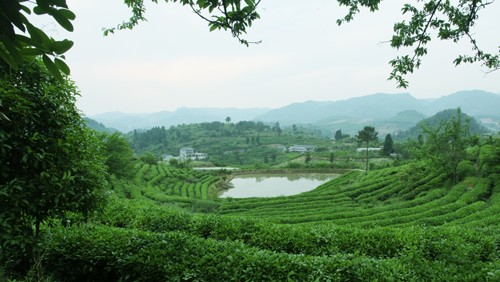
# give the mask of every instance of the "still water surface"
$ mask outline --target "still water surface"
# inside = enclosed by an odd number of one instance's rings
[[[224,198],[228,197],[235,198],[260,197],[267,197],[286,196],[293,195],[312,190],[322,184],[338,176],[338,174],[301,174],[279,175],[268,174],[268,175],[261,174],[259,175],[246,175],[236,176],[230,183],[235,187],[226,191],[219,197]]]

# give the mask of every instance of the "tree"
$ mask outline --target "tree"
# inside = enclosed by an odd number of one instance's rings
[[[370,142],[378,140],[377,136],[378,132],[376,132],[374,127],[370,126],[365,126],[363,130],[358,131],[358,135],[357,133],[356,138],[360,143],[364,143],[366,144],[365,149],[366,147],[366,155],[365,172],[368,172],[369,154],[369,146]]]
[[[492,140],[488,143],[481,146],[479,156],[479,166],[482,174],[491,178],[498,184],[496,185],[500,184],[500,174],[498,173],[500,170],[500,139],[496,139],[495,141]]]
[[[100,136],[104,146],[104,153],[106,158],[105,163],[108,169],[108,173],[116,175],[118,177],[130,177],[133,172],[133,165],[132,161],[134,158],[134,153],[130,146],[130,144],[122,137],[120,133],[116,132],[117,133],[110,134],[102,133]]]
[[[426,45],[434,38],[441,40],[446,40],[457,43],[463,39],[469,40],[473,53],[471,54],[459,55],[454,61],[455,65],[478,62],[490,70],[498,70],[500,66],[500,49],[495,53],[487,52],[480,47],[472,30],[479,17],[479,13],[495,0],[462,0],[457,1],[427,0],[404,3],[401,11],[405,18],[400,22],[395,23],[393,36],[389,42],[391,47],[397,49],[406,48],[413,49],[412,54],[397,57],[389,62],[392,68],[389,79],[397,81],[398,87],[408,88],[408,81],[403,77],[419,68],[422,62],[422,57],[426,55],[428,51]],[[373,12],[377,11],[382,0],[369,1],[361,0],[337,0],[341,6],[349,7],[349,12],[341,19],[337,20],[338,25],[351,21],[360,10],[360,6],[366,8]]]
[[[74,103],[78,92],[72,81],[58,81],[44,69],[39,61],[28,61],[20,65],[18,71],[14,71],[5,63],[0,61],[0,110],[8,116],[10,120],[2,120],[0,130],[0,231],[0,261],[10,261],[19,262],[37,258],[34,248],[41,235],[40,226],[50,219],[62,219],[68,211],[86,214],[99,207],[104,199],[105,178],[106,172],[100,144],[94,132],[87,128]]]
[[[393,151],[393,144],[394,144],[392,139],[391,134],[387,134],[384,141],[383,147],[381,153],[385,156],[389,156]]]
[[[331,152],[329,157],[329,161],[331,165],[333,165],[334,159],[334,154],[335,153]]]
[[[312,158],[310,152],[307,152],[305,156],[305,163],[308,164],[311,162]]]
[[[335,132],[335,136],[334,137],[336,141],[338,141],[342,140],[343,137],[341,129],[340,129]]]
[[[228,125],[231,121],[231,119],[228,115],[225,120],[227,124],[228,122]]]
[[[460,108],[458,108],[455,116],[446,121],[440,123],[434,127],[423,126],[424,138],[424,143],[421,150],[421,155],[428,163],[429,167],[435,171],[442,173],[456,183],[459,179],[458,171],[458,166],[461,161],[465,159],[469,133],[468,118],[464,115],[462,113]]]
[[[0,58],[16,71],[24,61],[26,57],[41,56],[45,65],[51,74],[62,81],[62,73],[69,76],[70,70],[64,61],[64,54],[73,46],[73,42],[66,39],[60,40],[56,40],[50,37],[41,29],[35,26],[30,22],[29,17],[32,13],[39,15],[49,15],[62,27],[66,30],[72,32],[73,28],[71,21],[75,19],[75,14],[69,10],[65,0],[56,0],[32,1],[34,3],[33,10],[21,3],[28,1],[18,0],[2,0],[0,3]]]
[[[158,157],[153,154],[154,153],[148,152],[139,157],[140,160],[145,163],[151,165],[149,166],[156,165],[158,162]]]
[[[280,123],[278,122],[276,122],[273,127],[272,130],[276,132],[278,135],[279,137],[282,133],[282,130],[280,126]]]

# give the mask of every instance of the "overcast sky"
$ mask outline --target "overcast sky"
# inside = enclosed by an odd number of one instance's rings
[[[74,78],[81,92],[77,105],[84,114],[91,115],[112,111],[133,112],[151,112],[176,109],[180,107],[230,107],[245,108],[256,107],[277,108],[291,103],[312,100],[338,100],[380,92],[389,93],[408,92],[418,98],[435,98],[461,90],[478,89],[500,93],[500,70],[484,76],[485,69],[478,64],[454,67],[452,61],[460,53],[470,51],[470,47],[465,41],[458,45],[437,41],[429,46],[429,55],[424,58],[423,66],[414,74],[409,76],[410,88],[404,90],[396,88],[395,82],[387,80],[390,69],[388,61],[399,54],[382,41],[390,40],[393,23],[400,18],[401,1],[384,1],[378,13],[363,12],[353,23],[338,27],[334,21],[345,13],[334,0],[262,0],[260,8],[261,19],[254,24],[246,38],[250,40],[262,40],[261,44],[248,47],[242,45],[227,32],[219,31],[209,32],[207,24],[191,12],[189,8],[174,4],[150,4],[146,15],[148,20],[132,31],[119,31],[114,35],[103,37],[101,28],[114,26],[129,16],[128,12],[122,0],[68,0],[69,7],[77,14],[74,33],[66,34],[48,22],[42,22],[55,38],[70,37],[76,44],[66,55]],[[480,15],[480,20],[475,32],[480,44],[491,53],[498,50],[500,1],[497,1]]]

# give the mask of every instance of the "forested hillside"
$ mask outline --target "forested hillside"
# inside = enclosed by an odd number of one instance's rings
[[[412,139],[416,140],[419,136],[423,134],[425,128],[430,128],[438,126],[444,122],[448,120],[455,115],[457,109],[449,109],[437,113],[431,117],[423,119],[413,126],[408,130],[400,132],[395,135],[398,140]],[[461,113],[462,117],[461,118],[464,125],[468,127],[469,134],[477,135],[481,135],[486,133],[490,133],[490,131],[479,123],[475,118],[471,117],[465,113]]]
[[[184,147],[194,148],[198,152],[208,153],[207,161],[218,165],[245,166],[260,164],[276,165],[296,158],[301,154],[285,152],[288,147],[299,144],[313,146],[318,150],[327,150],[331,143],[328,137],[322,136],[321,131],[316,131],[302,127],[294,126],[282,128],[279,123],[268,125],[261,122],[241,121],[237,123],[229,123],[215,122],[173,126],[169,128],[157,127],[142,132],[136,131],[127,134],[133,148],[138,155],[148,152],[155,154],[158,158],[165,155],[179,156],[180,149]]]

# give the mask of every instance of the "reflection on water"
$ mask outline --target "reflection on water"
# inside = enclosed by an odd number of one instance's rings
[[[334,174],[289,174],[285,175],[252,175],[236,176],[230,183],[235,187],[226,191],[219,197],[243,198],[252,197],[270,197],[294,195],[311,190],[328,181],[338,176]]]

